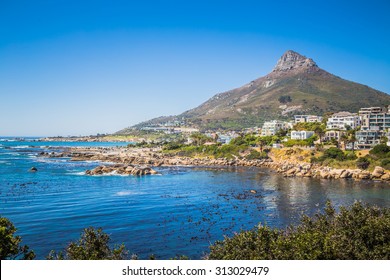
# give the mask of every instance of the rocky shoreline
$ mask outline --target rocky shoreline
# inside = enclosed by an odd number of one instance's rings
[[[113,165],[101,165],[91,170],[86,170],[86,174],[91,176],[96,175],[112,174],[112,175],[116,174],[123,175],[134,175],[139,176],[157,174],[158,172],[149,167],[140,167],[128,164],[117,164]]]
[[[378,166],[371,172],[366,170],[356,169],[337,169],[310,163],[300,162],[277,161],[270,159],[259,159],[255,160],[237,159],[220,159],[183,157],[166,155],[157,149],[127,148],[71,148],[67,151],[59,153],[41,154],[41,156],[54,157],[70,157],[72,161],[94,161],[116,163],[113,165],[102,165],[92,170],[87,170],[86,174],[90,175],[113,174],[142,175],[148,175],[158,173],[151,167],[168,166],[205,166],[209,167],[218,166],[233,166],[264,167],[269,168],[281,174],[286,177],[307,177],[327,179],[345,179],[390,181],[390,172]]]

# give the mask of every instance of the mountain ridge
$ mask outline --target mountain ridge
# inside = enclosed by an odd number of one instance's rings
[[[161,117],[150,120],[131,127],[138,128],[147,125],[151,125],[168,120],[179,120],[202,129],[238,129],[247,127],[260,126],[264,121],[272,119],[289,119],[295,114],[317,114],[321,115],[328,112],[346,111],[357,112],[361,107],[382,106],[390,104],[390,95],[361,84],[343,79],[320,68],[315,61],[289,49],[279,59],[270,73],[254,80],[240,87],[224,92],[215,95],[195,108],[188,110],[177,116]]]

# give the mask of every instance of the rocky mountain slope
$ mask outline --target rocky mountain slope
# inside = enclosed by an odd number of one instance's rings
[[[225,92],[216,95],[199,106],[177,116],[163,117],[151,120],[140,124],[134,127],[140,127],[170,120],[183,120],[187,123],[205,129],[209,128],[214,129],[233,129],[256,126],[260,126],[265,120],[276,119],[288,119],[297,114],[315,114],[322,115],[328,112],[347,111],[356,112],[362,107],[390,105],[390,95],[361,84],[345,80],[322,69],[311,59],[290,50],[283,54],[272,71],[267,75],[252,81],[244,86]]]

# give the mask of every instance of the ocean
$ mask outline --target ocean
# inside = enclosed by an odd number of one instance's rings
[[[193,259],[200,259],[208,253],[210,244],[240,231],[251,229],[260,223],[279,228],[298,223],[301,214],[312,215],[323,209],[328,198],[337,207],[351,204],[357,200],[380,206],[390,207],[390,184],[384,182],[316,179],[310,178],[286,178],[268,169],[249,167],[162,167],[154,168],[161,174],[141,177],[112,175],[100,176],[89,176],[84,174],[85,170],[99,166],[100,162],[73,162],[68,158],[46,158],[38,156],[40,152],[58,151],[64,146],[121,146],[127,143],[71,142],[37,142],[27,138],[23,141],[8,141],[11,139],[0,139],[0,215],[9,218],[18,229],[17,233],[36,254],[38,259],[44,259],[51,250],[63,250],[69,242],[78,239],[83,229],[87,227],[102,227],[104,232],[109,233],[113,244],[125,244],[130,253],[136,254],[143,259],[153,254],[159,259],[168,259],[180,255],[186,255]],[[32,166],[37,168],[38,172],[28,172]]]

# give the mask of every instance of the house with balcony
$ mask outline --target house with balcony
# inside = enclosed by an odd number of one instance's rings
[[[326,130],[345,130],[349,127],[352,129],[356,129],[357,127],[361,125],[361,119],[359,115],[355,113],[345,112],[340,112],[333,114],[328,120],[326,126]]]
[[[291,131],[291,139],[296,140],[304,140],[309,138],[314,135],[314,131],[293,131],[295,130]]]
[[[299,123],[304,122],[302,123],[310,122],[308,123],[315,122],[320,122],[324,119],[320,116],[312,115],[295,115],[294,118],[294,123]]]
[[[292,127],[292,124],[287,122],[276,120],[271,120],[273,121],[264,122],[261,132],[261,136],[271,136],[275,135],[278,131],[285,129],[288,129]]]

